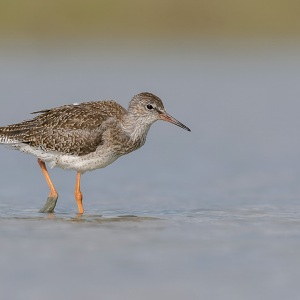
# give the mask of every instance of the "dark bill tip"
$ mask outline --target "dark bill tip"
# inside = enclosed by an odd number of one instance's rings
[[[161,120],[163,120],[169,122],[178,126],[190,132],[191,130],[186,126],[171,116],[167,114],[161,114],[160,116]]]

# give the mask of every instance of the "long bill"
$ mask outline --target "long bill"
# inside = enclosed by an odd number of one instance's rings
[[[171,123],[176,125],[188,131],[191,131],[188,127],[183,124],[168,114],[167,113],[163,113],[160,115],[160,119]]]

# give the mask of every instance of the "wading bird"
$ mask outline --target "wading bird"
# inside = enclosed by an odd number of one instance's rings
[[[45,163],[46,161],[52,167],[59,167],[65,169],[74,169],[77,173],[75,189],[74,193],[80,215],[84,212],[80,187],[81,174],[87,171],[103,168],[112,163],[121,156],[129,153],[144,145],[150,127],[156,120],[163,120],[174,124],[188,131],[190,129],[168,114],[160,98],[150,93],[141,93],[134,96],[130,102],[127,110],[114,101],[99,101],[68,105],[50,109],[33,112],[39,115],[32,119],[16,124],[0,127],[0,143],[29,154],[33,154],[38,158],[38,162],[50,189],[50,193],[46,203],[40,212],[53,212],[58,196],[57,192],[49,176]]]

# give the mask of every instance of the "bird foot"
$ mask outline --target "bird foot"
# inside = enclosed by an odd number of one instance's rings
[[[42,208],[38,211],[41,213],[53,213],[54,211],[54,209],[56,205],[58,197],[56,196],[49,196],[47,199],[46,203],[44,204],[43,208]]]

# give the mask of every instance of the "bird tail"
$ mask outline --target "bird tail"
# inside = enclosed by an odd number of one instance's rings
[[[24,131],[16,129],[11,125],[4,127],[0,127],[0,144],[12,145],[20,143],[20,138],[24,133]]]

